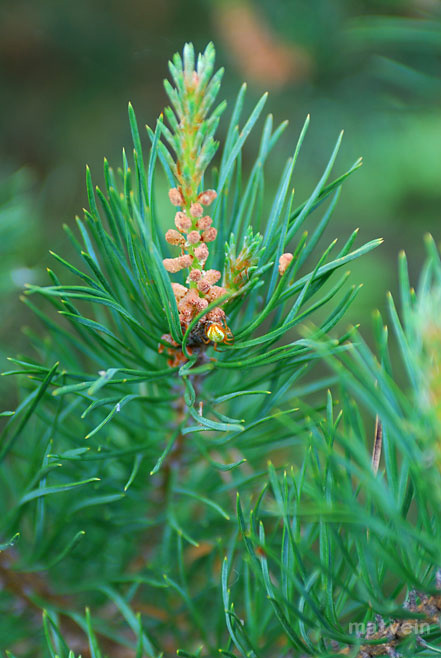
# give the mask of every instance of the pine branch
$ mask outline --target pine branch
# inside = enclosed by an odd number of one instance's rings
[[[152,146],[147,154],[132,106],[128,110],[134,148],[131,160],[123,151],[122,167],[115,170],[104,161],[104,188],[94,187],[90,170],[86,171],[88,208],[74,230],[65,227],[75,255],[70,259],[53,253],[54,269],[48,269],[48,285],[28,285],[24,301],[42,322],[43,332],[32,335],[33,357],[19,356],[6,374],[19,382],[20,403],[2,433],[2,532],[8,537],[19,529],[24,540],[17,550],[41,591],[33,601],[49,608],[34,654],[74,658],[67,639],[72,621],[84,631],[92,658],[127,654],[157,658],[165,651],[186,656],[278,656],[328,650],[329,642],[351,643],[340,622],[357,601],[362,611],[381,600],[380,583],[371,583],[367,564],[378,563],[378,573],[389,571],[392,542],[400,540],[403,553],[395,562],[395,577],[422,592],[422,568],[409,580],[403,539],[414,531],[397,512],[405,503],[381,481],[381,461],[375,478],[355,403],[343,387],[339,414],[330,392],[324,408],[321,393],[341,381],[342,365],[333,375],[323,369],[323,357],[333,365],[349,360],[356,331],[337,329],[359,288],[347,286],[348,273],[335,277],[339,270],[381,244],[379,239],[356,248],[357,230],[342,244],[318,248],[336,205],[342,184],[361,166],[359,160],[344,173],[330,179],[343,138],[339,136],[317,184],[303,202],[294,207],[293,175],[310,121],[308,116],[272,195],[265,191],[265,170],[287,123],[274,127],[271,114],[263,120],[257,158],[246,172],[241,153],[262,116],[266,94],[244,119],[245,86],[239,91],[220,153],[214,135],[225,104],[215,105],[223,71],[215,71],[212,44],[198,58],[188,43],[170,65],[172,82],[165,85],[172,106],[147,133]],[[389,457],[390,420],[383,406],[375,409],[384,429],[383,453]],[[169,181],[169,211],[156,202],[161,174]],[[418,538],[427,564],[432,559],[427,524]],[[278,464],[303,464],[280,479],[279,467],[263,468],[270,457]],[[13,573],[5,577],[19,599],[24,585]],[[10,620],[7,641],[13,650],[21,637]],[[356,521],[366,506],[369,542]],[[307,338],[298,330],[315,317],[318,325]],[[247,510],[238,507],[235,519],[233,501],[239,491]],[[377,374],[379,397],[384,383],[384,371]],[[356,551],[363,569],[352,562]],[[386,522],[393,511],[394,527]]]

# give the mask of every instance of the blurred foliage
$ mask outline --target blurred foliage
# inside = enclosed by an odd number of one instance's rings
[[[0,181],[0,294],[3,298],[12,290],[23,286],[28,272],[14,269],[14,265],[22,259],[25,252],[30,247],[30,237],[33,231],[32,219],[35,223],[35,208],[32,202],[31,190],[32,182],[29,172],[23,170]]]
[[[2,312],[2,321],[0,327],[0,366],[3,371],[6,364],[4,351],[2,347],[7,343],[9,349],[16,349],[20,344],[16,331],[15,300],[17,294],[23,287],[25,283],[31,283],[36,277],[36,273],[29,265],[33,262],[35,255],[42,248],[38,240],[40,217],[34,178],[30,171],[22,169],[14,174],[3,177],[0,181],[0,301]],[[2,388],[6,388],[4,381],[0,381]]]

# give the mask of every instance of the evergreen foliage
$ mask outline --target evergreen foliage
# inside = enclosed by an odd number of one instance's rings
[[[197,59],[188,43],[170,65],[173,83],[165,86],[173,106],[142,139],[132,106],[128,108],[134,148],[115,172],[105,160],[103,189],[95,187],[87,169],[88,207],[75,232],[65,227],[77,255],[74,263],[54,253],[47,286],[28,285],[25,301],[43,323],[45,331],[32,336],[34,356],[11,359],[20,390],[20,403],[6,424],[1,439],[1,593],[0,642],[8,656],[76,657],[243,656],[251,657],[412,655],[439,653],[441,596],[437,588],[440,557],[439,474],[441,324],[435,310],[441,294],[441,263],[433,240],[427,239],[428,257],[417,294],[410,288],[404,256],[400,259],[401,319],[390,299],[391,324],[409,383],[402,389],[395,382],[386,329],[379,315],[375,315],[376,356],[354,330],[335,329],[358,292],[338,270],[380,244],[380,239],[355,248],[356,230],[341,247],[319,248],[344,181],[361,165],[359,161],[335,179],[330,178],[341,143],[341,134],[314,190],[299,206],[293,201],[292,175],[309,123],[307,118],[266,214],[264,169],[287,124],[274,127],[271,114],[263,121],[258,158],[246,174],[242,164],[243,145],[263,114],[266,94],[244,120],[245,85],[238,92],[216,168],[208,168],[218,147],[214,135],[224,104],[213,108],[223,72],[214,73],[214,49],[211,43]],[[178,207],[174,229],[161,233],[170,220],[158,216],[155,182],[160,165],[170,184],[170,201]],[[360,623],[361,637],[349,624]]]

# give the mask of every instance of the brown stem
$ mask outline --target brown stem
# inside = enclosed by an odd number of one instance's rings
[[[382,450],[383,436],[383,432],[381,420],[377,414],[375,422],[375,434],[373,450],[372,459],[372,468],[376,476],[377,475],[380,462]]]
[[[180,431],[172,448],[163,466],[163,479],[161,489],[162,499],[166,501],[173,472],[179,472],[182,462],[182,458],[185,447],[185,435]],[[180,394],[176,406],[176,414],[174,426],[182,428],[185,421],[187,413],[186,412],[187,407],[185,402],[184,389],[182,383],[180,386]],[[196,398],[200,395],[202,382],[204,375],[189,376],[195,392]],[[204,353],[202,352],[195,365],[201,365],[204,361]]]

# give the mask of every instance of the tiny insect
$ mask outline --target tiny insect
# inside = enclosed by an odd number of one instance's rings
[[[215,322],[206,323],[205,332],[206,343],[212,342],[215,343],[215,350],[217,345],[221,343],[225,344],[229,344],[233,342],[234,338],[232,332],[224,321],[223,323]]]

